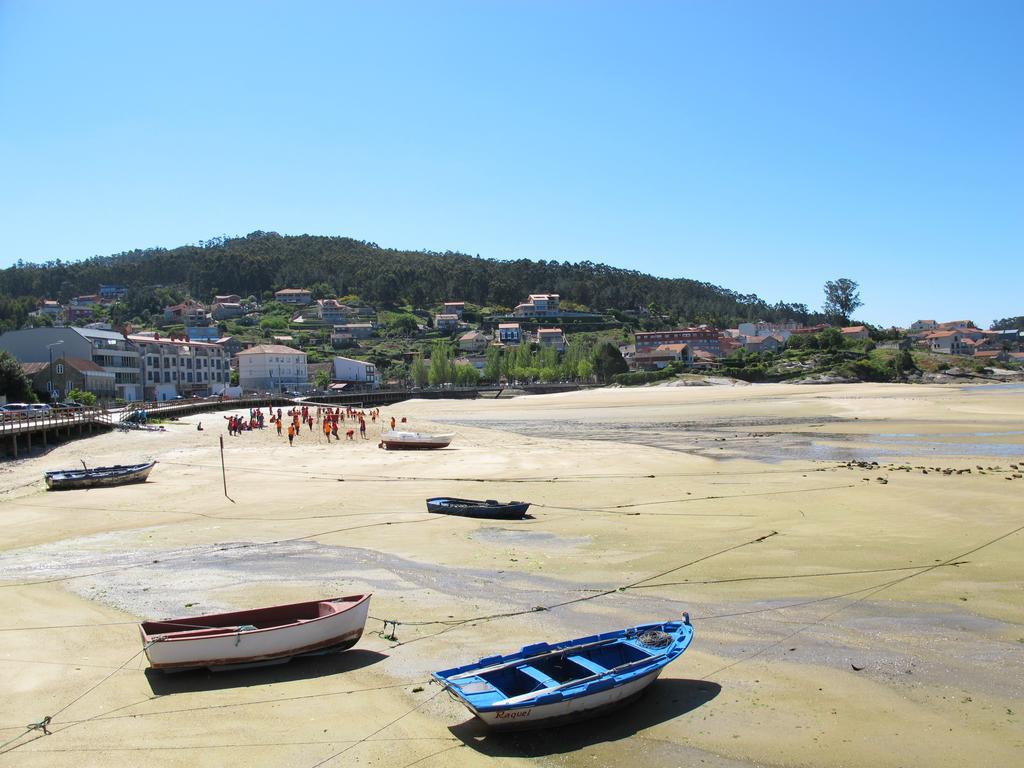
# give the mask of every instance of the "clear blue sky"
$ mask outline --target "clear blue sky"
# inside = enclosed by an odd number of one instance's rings
[[[1022,0],[923,1],[875,0],[600,2],[197,2],[0,0],[0,267],[21,260],[75,259],[147,246],[169,246],[257,230],[350,236],[397,248],[462,251],[486,257],[583,260],[712,282],[742,292],[821,307],[824,280],[844,276],[859,281],[865,305],[857,316],[878,324],[969,318],[980,324],[1024,312],[1024,7]]]

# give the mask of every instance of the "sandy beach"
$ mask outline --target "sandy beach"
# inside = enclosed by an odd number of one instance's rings
[[[319,432],[302,431],[292,447],[272,429],[228,437],[220,412],[169,423],[163,432],[113,433],[60,445],[45,454],[0,465],[0,659],[6,683],[0,717],[0,764],[24,766],[389,766],[883,766],[1013,765],[1023,762],[1024,645],[1024,386],[860,385],[767,385],[617,389],[495,400],[412,401],[382,410],[416,429],[457,432],[450,449],[423,453],[378,450],[379,423],[371,423],[367,439],[327,443]],[[607,717],[550,732],[492,735],[429,680],[430,672],[539,641],[554,641],[681,615],[693,616],[694,644],[635,705]],[[367,632],[352,651],[252,671],[147,674],[137,621],[359,593],[373,591]],[[143,485],[56,493],[44,490],[43,470],[77,466],[81,458],[94,465],[156,459],[159,463]],[[427,514],[423,500],[434,495],[530,500],[532,518],[519,522],[480,521]],[[24,726],[52,715],[49,737]],[[224,437],[228,497],[223,494],[219,438]],[[398,622],[393,635],[381,633],[385,620]]]

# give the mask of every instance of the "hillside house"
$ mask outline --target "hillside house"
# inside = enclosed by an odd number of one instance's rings
[[[47,316],[56,321],[60,319],[64,311],[62,306],[57,300],[41,300],[35,314]]]
[[[488,345],[491,339],[485,334],[479,331],[474,330],[463,334],[459,339],[459,351],[463,353],[473,354],[482,352]]]
[[[100,306],[100,300],[98,295],[85,295],[72,298],[65,310],[66,320],[71,324],[92,318],[96,311]]]
[[[123,298],[127,295],[129,290],[127,286],[119,284],[100,284],[98,294],[101,300],[110,301],[112,302]]]
[[[560,314],[560,298],[559,294],[533,294],[529,296],[527,301],[516,306],[512,314],[517,317],[537,317],[556,316]]]
[[[165,307],[163,313],[165,323],[181,323],[187,326],[205,326],[208,322],[206,306],[198,302],[190,299],[176,305]]]
[[[931,352],[942,354],[962,355],[970,354],[974,351],[965,343],[965,338],[960,332],[949,330],[947,331],[936,331],[927,335],[924,340]]]
[[[305,289],[299,289],[287,288],[274,292],[275,300],[282,304],[304,306],[312,303],[312,296],[310,291]]]
[[[522,331],[519,323],[500,323],[498,327],[497,342],[504,345],[516,346],[520,344],[522,339]]]
[[[910,325],[909,329],[910,333],[926,331],[932,331],[937,329],[937,322],[934,320],[916,320]]]
[[[862,325],[857,326],[841,327],[840,331],[844,339],[865,340],[871,338],[868,329]]]
[[[699,326],[666,331],[646,332],[638,332],[634,335],[637,354],[649,349],[655,348],[663,344],[687,344],[694,353],[699,350],[708,352],[717,357],[721,357],[721,334],[717,329],[707,326]]]
[[[537,331],[537,342],[540,347],[552,347],[561,353],[566,349],[566,340],[563,332],[561,328],[542,328]]]
[[[241,304],[242,300],[241,296],[234,294],[229,294],[225,295],[217,295],[213,297],[213,303]]]
[[[358,340],[372,338],[376,332],[375,324],[367,322],[368,323],[346,323],[334,325],[331,334],[331,340],[332,346],[338,347],[353,343]]]
[[[780,337],[784,342],[788,337],[800,325],[794,321],[778,323],[773,323],[762,321],[756,322],[747,322],[739,324],[735,335],[747,337],[756,336],[773,336]]]
[[[218,321],[234,318],[242,317],[244,310],[240,302],[217,302],[212,305],[210,315],[213,320]]]
[[[356,309],[341,303],[335,299],[323,299],[317,301],[313,307],[311,314],[326,323],[342,323],[358,314]]]
[[[661,370],[671,363],[680,362],[689,366],[692,362],[692,352],[688,344],[682,343],[665,343],[653,348],[646,347],[641,351],[635,352],[632,357],[632,364],[636,369],[645,370]]]
[[[745,337],[742,348],[748,352],[766,352],[775,353],[779,351],[783,346],[780,340],[774,336],[769,335],[767,336],[751,336]]]
[[[463,302],[448,302],[444,302],[442,314],[455,314],[461,321],[466,303]]]
[[[458,330],[459,326],[459,315],[442,313],[435,316],[435,328],[439,331],[448,333],[452,333]]]

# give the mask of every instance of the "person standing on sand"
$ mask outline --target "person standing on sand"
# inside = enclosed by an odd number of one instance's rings
[[[396,427],[396,420],[394,416],[392,416],[390,420],[390,428],[393,432],[394,431]]]
[[[360,434],[362,439],[366,439],[366,424],[365,419],[361,416],[359,420],[359,424]]]
[[[294,424],[289,426],[288,431],[288,437],[289,445],[291,448],[296,432]]]
[[[282,422],[279,418],[276,421],[277,434],[280,436],[282,435]]]
[[[336,440],[341,441],[338,432],[338,423],[336,418],[330,421],[330,428],[331,432]]]

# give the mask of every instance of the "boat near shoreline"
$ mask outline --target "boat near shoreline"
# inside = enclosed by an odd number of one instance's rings
[[[425,500],[429,513],[445,514],[473,518],[507,520],[523,519],[531,503],[518,501],[502,502],[494,500],[475,500],[446,497],[436,497]]]
[[[213,671],[286,662],[297,656],[343,651],[353,647],[363,634],[371,594],[355,595],[241,611],[143,622],[140,626],[141,637],[151,668],[167,672],[204,667]]]
[[[488,727],[501,730],[546,728],[590,718],[627,704],[639,696],[657,679],[664,667],[683,653],[691,642],[693,633],[688,614],[683,613],[683,620],[648,624],[553,644],[541,643],[524,647],[511,655],[485,657],[474,663],[433,673],[434,678]]]
[[[102,467],[49,471],[45,473],[44,478],[48,490],[65,490],[122,485],[145,482],[157,461],[152,462],[130,465],[118,465]]]
[[[382,433],[379,447],[389,450],[427,450],[438,449],[447,447],[455,436],[455,433],[434,434],[406,431],[389,430]]]

